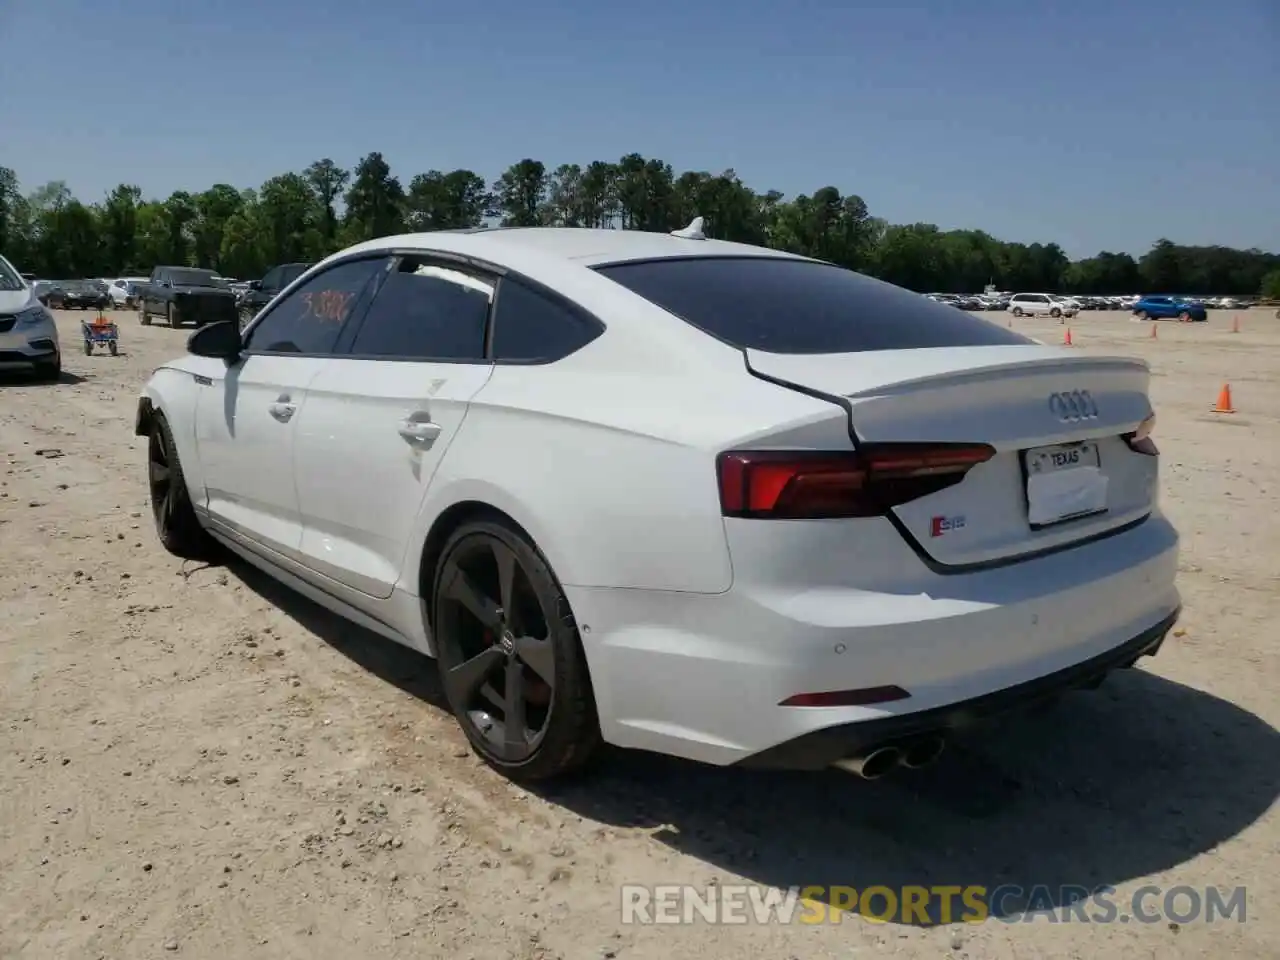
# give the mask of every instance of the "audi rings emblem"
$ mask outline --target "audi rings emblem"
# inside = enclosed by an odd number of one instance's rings
[[[1051,411],[1058,420],[1065,423],[1074,423],[1086,420],[1096,419],[1100,414],[1096,403],[1087,390],[1075,390],[1067,392],[1055,392],[1048,397],[1048,404]]]

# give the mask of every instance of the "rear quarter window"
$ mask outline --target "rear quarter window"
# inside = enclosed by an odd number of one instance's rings
[[[846,353],[919,348],[1030,344],[1034,341],[965,311],[859,273],[828,264],[796,259],[761,257],[691,257],[597,265],[596,271],[707,333],[734,346],[784,354]]]

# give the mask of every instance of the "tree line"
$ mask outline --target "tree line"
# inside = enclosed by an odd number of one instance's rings
[[[326,157],[299,172],[283,173],[250,190],[218,183],[199,193],[177,191],[164,200],[144,198],[141,187],[121,183],[97,203],[83,203],[59,180],[24,194],[13,170],[0,166],[0,254],[39,277],[62,278],[148,274],[156,264],[205,266],[231,278],[257,278],[276,263],[315,260],[355,242],[407,231],[470,228],[497,223],[509,226],[553,225],[667,231],[704,216],[708,236],[779,248],[837,263],[921,292],[977,292],[990,282],[1000,289],[1099,294],[1158,292],[1280,296],[1280,254],[1215,246],[1184,246],[1162,238],[1142,257],[1108,251],[1072,262],[1057,243],[1008,243],[979,230],[945,230],[928,223],[892,224],[871,215],[864,199],[829,186],[788,199],[778,191],[756,192],[733,172],[674,171],[670,164],[632,153],[615,162],[562,165],[551,170],[535,159],[521,159],[491,183],[472,170],[426,171],[402,183],[379,152],[369,153],[349,171]]]

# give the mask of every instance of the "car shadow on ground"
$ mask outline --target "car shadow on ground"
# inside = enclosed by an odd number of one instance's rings
[[[1139,669],[1116,672],[1098,690],[1069,694],[1050,712],[1005,721],[953,743],[934,766],[869,782],[839,771],[803,773],[719,769],[639,752],[610,751],[588,775],[532,789],[542,797],[581,816],[612,825],[650,829],[656,841],[755,883],[781,888],[822,887],[812,898],[853,912],[847,889],[887,888],[899,897],[904,887],[981,887],[979,914],[1014,919],[1031,910],[1069,906],[1071,901],[1170,869],[1236,836],[1267,812],[1280,794],[1280,734],[1260,718],[1226,700]],[[360,666],[439,709],[446,709],[433,661],[343,620],[237,560],[231,567],[249,587]],[[948,915],[937,896],[928,901],[928,914],[886,916],[886,899],[880,894],[861,909],[893,923],[927,926],[960,921],[966,908],[956,895]],[[671,881],[704,884],[706,876],[671,877]]]
[[[0,388],[9,387],[42,387],[51,388],[61,385],[71,385],[83,383],[92,378],[92,375],[87,376],[74,373],[63,368],[57,381],[48,381],[39,379],[36,375],[29,371],[20,369],[14,370],[0,370]]]

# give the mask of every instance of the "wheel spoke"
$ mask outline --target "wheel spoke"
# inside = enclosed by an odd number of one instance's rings
[[[501,709],[504,708],[504,702],[502,697],[496,690],[491,682],[487,682],[482,684],[479,690],[479,696],[491,706]]]
[[[504,707],[504,743],[505,751],[509,759],[519,759],[528,751],[528,739],[526,729],[526,688],[523,667],[518,659],[513,658],[507,661],[505,676]]]
[[[460,706],[465,707],[469,705],[472,698],[493,671],[506,658],[498,647],[488,647],[477,655],[448,670],[445,681],[450,694],[450,699]]]
[[[170,475],[170,471],[167,465],[153,460],[150,464],[150,476],[151,482],[157,486],[168,483]]]
[[[514,629],[511,619],[515,610],[514,590],[517,562],[513,551],[499,540],[492,540],[492,550],[498,574],[499,602],[502,611],[507,620],[508,627]]]
[[[497,634],[502,631],[502,621],[501,612],[495,603],[479,591],[456,563],[451,565],[447,578],[445,591],[447,596],[461,604],[485,627]]]
[[[526,636],[516,638],[515,643],[516,658],[528,666],[544,683],[554,688],[555,665],[554,660],[554,650],[551,640]]]

